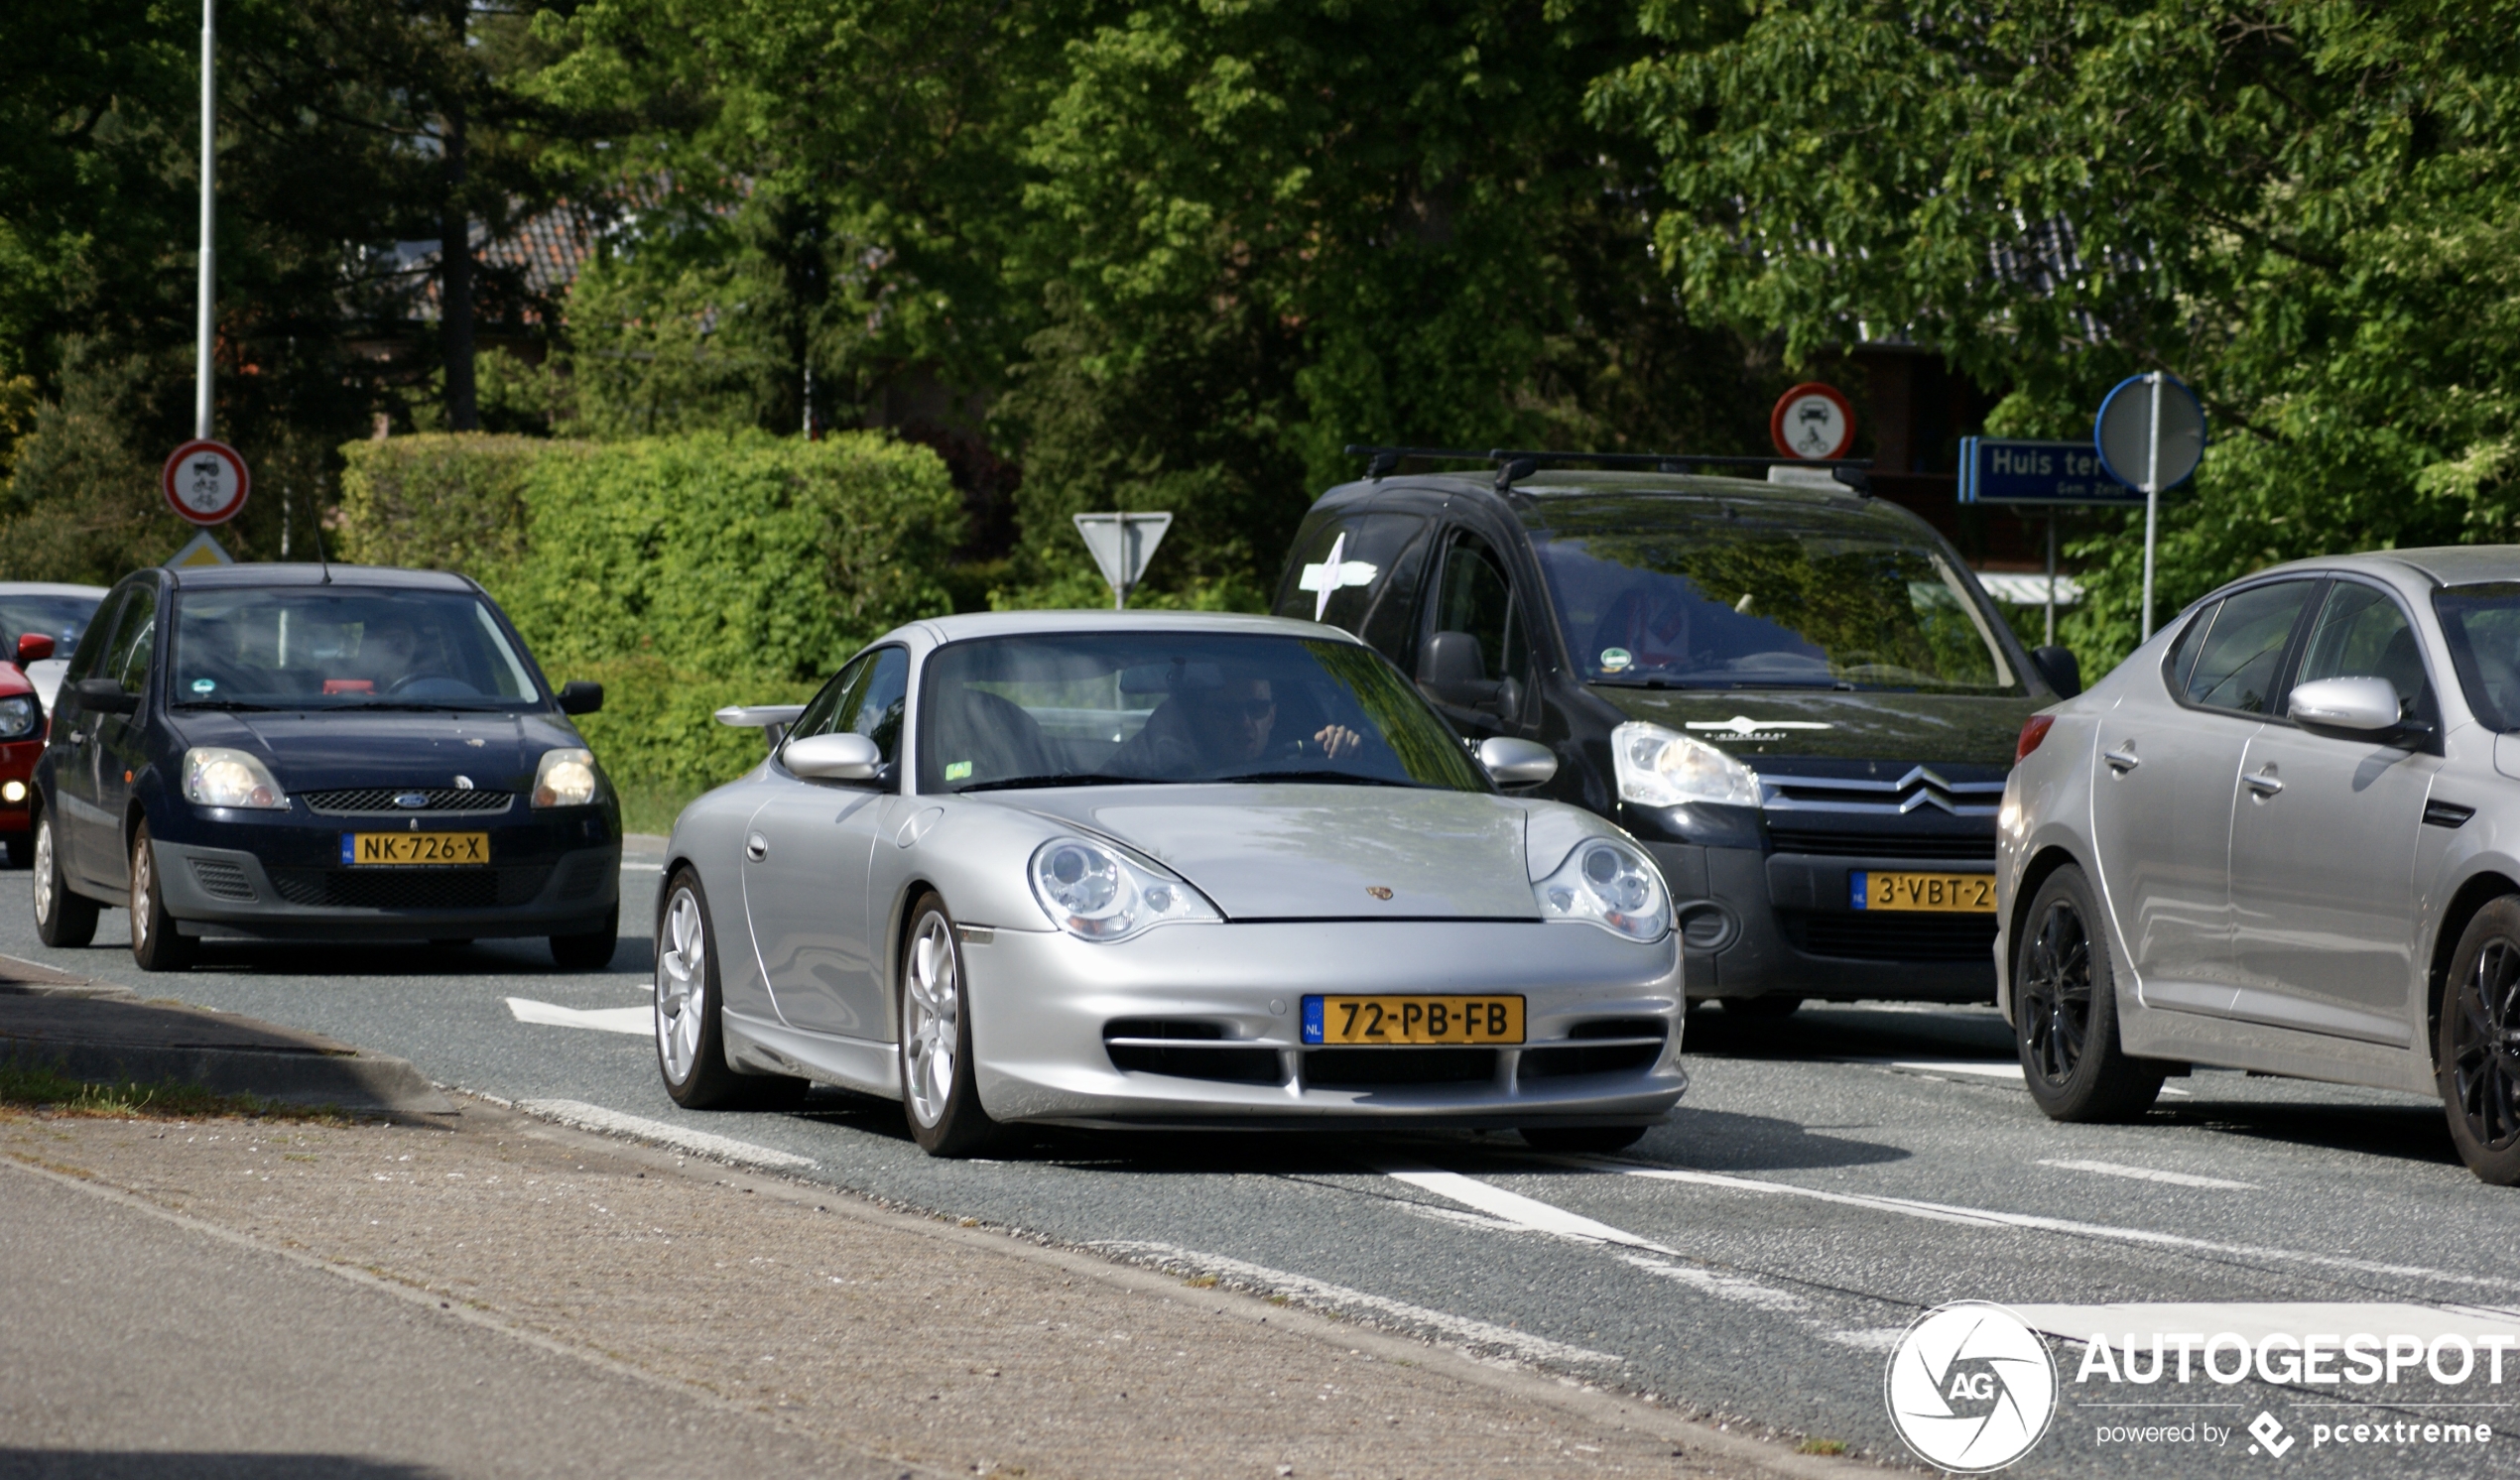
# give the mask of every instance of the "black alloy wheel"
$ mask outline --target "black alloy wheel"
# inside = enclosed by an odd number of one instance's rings
[[[2438,1028],[2437,1078],[2453,1138],[2465,1164],[2481,1179],[2496,1185],[2520,1184],[2520,897],[2505,897],[2489,903],[2468,925],[2456,951]]]
[[[2048,877],[2032,900],[2014,950],[2013,1013],[2018,1053],[2032,1097],[2050,1118],[2071,1122],[2106,1122],[2138,1116],[2156,1101],[2169,1065],[2124,1054],[2117,1034],[2114,974],[2090,890],[2080,869],[2068,865]]]

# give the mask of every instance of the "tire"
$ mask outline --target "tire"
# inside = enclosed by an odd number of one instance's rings
[[[52,821],[47,811],[39,810],[35,820],[33,907],[40,940],[48,946],[63,948],[83,947],[91,942],[98,923],[98,903],[71,891],[62,870]]]
[[[1727,1016],[1753,1021],[1780,1021],[1795,1014],[1805,1001],[1802,997],[1778,994],[1764,994],[1755,996],[1717,998]]]
[[[1535,1150],[1556,1153],[1610,1153],[1625,1149],[1640,1140],[1650,1128],[1642,1126],[1614,1127],[1523,1127],[1518,1130],[1524,1141]]]
[[[556,965],[561,969],[571,971],[595,971],[607,968],[617,949],[619,916],[617,903],[601,929],[578,934],[550,936],[549,941]]]
[[[674,876],[657,923],[654,1019],[659,1067],[669,1096],[688,1109],[778,1109],[797,1103],[811,1086],[800,1077],[740,1073],[727,1064],[723,1046],[720,985],[715,933],[702,886],[693,870],[685,867]]]
[[[33,833],[22,835],[13,835],[5,839],[6,864],[9,869],[28,869],[32,867],[35,854]]]
[[[168,914],[155,862],[153,842],[145,821],[135,831],[131,858],[129,907],[131,947],[134,960],[144,971],[175,972],[189,970],[195,954],[195,942],[181,934],[173,918]]]
[[[914,1140],[931,1156],[955,1159],[976,1155],[999,1138],[1001,1131],[979,1102],[973,1069],[973,1033],[955,928],[941,899],[929,894],[916,903],[900,973],[898,1053],[905,1114]]]
[[[2520,896],[2506,896],[2489,902],[2466,925],[2454,955],[2437,1030],[2437,1080],[2453,1139],[2463,1162],[2479,1179],[2499,1187],[2520,1183],[2520,1054],[2510,1043],[2510,1032],[2520,1028]]]
[[[2034,897],[2014,951],[2014,1011],[2016,1047],[2032,1098],[2051,1119],[2077,1123],[2102,1123],[2136,1118],[2157,1101],[2168,1065],[2125,1055],[2118,1037],[2113,966],[2091,891],[2080,869],[2068,865],[2048,877]]]

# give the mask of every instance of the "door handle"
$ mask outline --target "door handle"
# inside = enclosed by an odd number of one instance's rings
[[[2271,765],[2259,773],[2244,777],[2243,782],[2251,790],[2256,793],[2261,800],[2273,797],[2283,791],[2283,783],[2274,775],[2274,769]]]
[[[2130,742],[2118,749],[2104,752],[2102,758],[2111,769],[2121,775],[2132,771],[2141,763]]]
[[[745,854],[748,860],[755,862],[764,861],[768,852],[768,843],[764,836],[756,832],[748,835],[745,844]]]

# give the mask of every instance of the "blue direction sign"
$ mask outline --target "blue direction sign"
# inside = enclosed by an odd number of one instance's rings
[[[2142,506],[2145,494],[2112,478],[2091,441],[2050,441],[1975,437],[1962,438],[1958,498],[1964,504],[2098,505]]]

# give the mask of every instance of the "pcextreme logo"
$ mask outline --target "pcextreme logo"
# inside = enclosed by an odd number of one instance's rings
[[[1981,1301],[1957,1301],[1934,1308],[1910,1327],[1891,1354],[1884,1384],[1889,1418],[1907,1443],[1927,1462],[1957,1473],[1981,1473],[2003,1468],[2026,1454],[2044,1436],[2057,1409],[2059,1378],[2046,1342],[2023,1321],[2001,1306]]]

